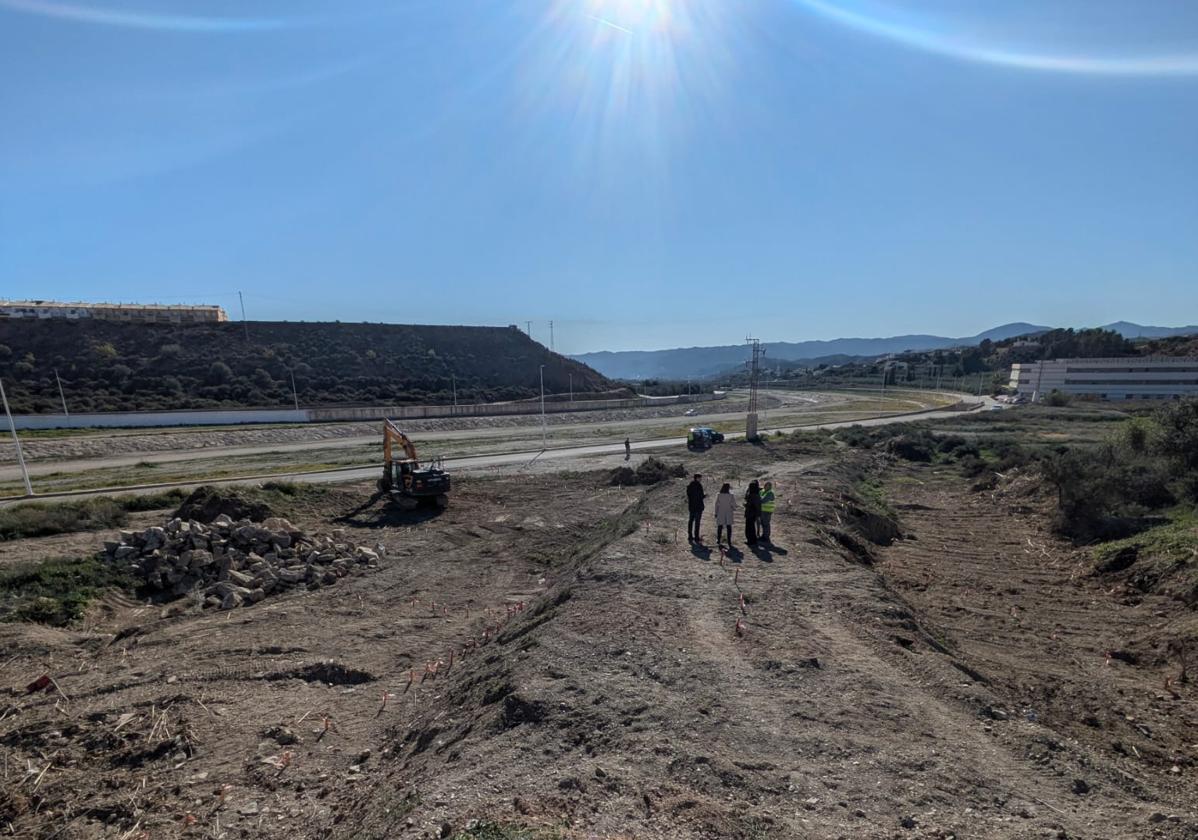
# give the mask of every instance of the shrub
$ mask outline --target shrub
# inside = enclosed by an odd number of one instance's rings
[[[616,486],[649,485],[656,484],[674,478],[681,478],[686,476],[685,466],[681,463],[670,465],[655,457],[649,457],[634,469],[623,465],[609,473],[609,484]]]
[[[222,361],[216,361],[211,364],[208,370],[208,380],[209,384],[218,385],[229,384],[233,379],[233,373],[230,367]]]
[[[929,462],[933,459],[934,451],[934,442],[929,440],[930,436],[908,435],[903,435],[890,440],[887,445],[887,450],[906,460],[920,462]]]
[[[1053,407],[1064,407],[1070,405],[1072,400],[1071,396],[1056,389],[1054,389],[1042,399],[1043,404]]]

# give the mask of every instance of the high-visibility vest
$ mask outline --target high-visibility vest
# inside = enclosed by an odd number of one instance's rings
[[[765,513],[773,513],[775,509],[776,499],[774,492],[770,490],[762,494],[761,501],[761,510]]]

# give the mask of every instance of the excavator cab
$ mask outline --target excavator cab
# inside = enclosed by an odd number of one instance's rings
[[[402,509],[413,510],[422,503],[433,504],[440,508],[447,508],[451,482],[450,475],[442,469],[439,464],[421,467],[411,440],[389,420],[384,420],[384,466],[383,475],[378,484],[380,491],[388,494]],[[398,443],[406,458],[392,458],[392,446]]]

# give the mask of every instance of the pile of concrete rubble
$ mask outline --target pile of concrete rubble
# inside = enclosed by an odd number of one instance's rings
[[[385,549],[380,545],[374,550],[346,541],[343,529],[336,529],[331,536],[307,536],[285,519],[273,516],[259,524],[248,520],[235,521],[223,514],[208,524],[174,518],[163,527],[153,527],[141,532],[121,531],[120,540],[105,542],[105,554],[110,561],[128,569],[148,590],[170,596],[196,595],[205,607],[228,609],[259,601],[272,593],[300,587],[311,589],[330,584],[360,568],[376,568]]]

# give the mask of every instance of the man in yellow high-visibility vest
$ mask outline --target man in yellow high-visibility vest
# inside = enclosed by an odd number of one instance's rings
[[[771,542],[771,520],[776,507],[777,498],[773,488],[772,482],[766,481],[761,496],[761,514],[760,518],[761,532],[761,538],[768,543]]]

